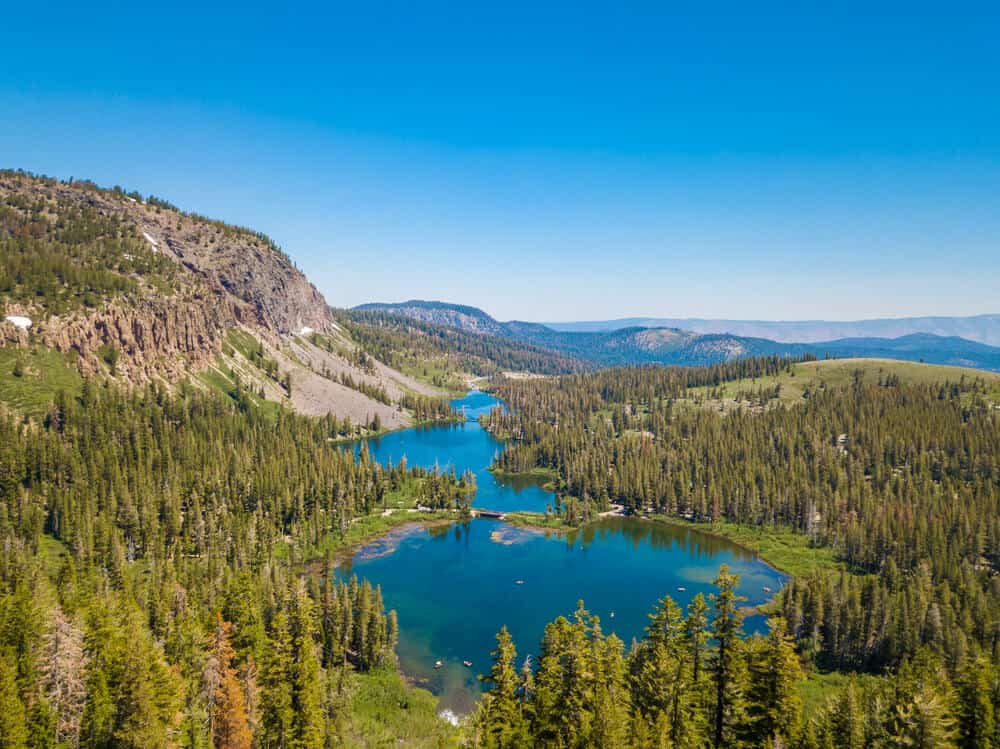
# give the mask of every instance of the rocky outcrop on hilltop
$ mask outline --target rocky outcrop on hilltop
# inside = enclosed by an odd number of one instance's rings
[[[58,300],[82,296],[86,303],[54,305],[51,299],[34,300],[29,293],[6,301],[4,309],[22,311],[36,321],[29,333],[3,324],[0,340],[24,346],[29,340],[66,352],[77,351],[80,371],[87,375],[105,368],[102,358],[114,357],[122,378],[137,383],[158,376],[171,381],[202,369],[219,354],[226,331],[242,324],[269,341],[307,329],[326,331],[332,324],[328,306],[318,291],[275,244],[263,234],[179,211],[162,201],[137,197],[118,190],[101,190],[88,183],[69,183],[12,172],[0,172],[0,201],[4,233],[20,247],[22,264],[36,260],[30,255],[49,255],[54,276],[66,275],[59,263],[83,265],[88,272],[102,272],[109,291],[95,295],[85,274],[74,279],[82,291],[67,280],[48,294]],[[36,269],[36,274],[47,281],[47,268]]]
[[[326,300],[274,242],[261,233],[181,211],[162,200],[82,182],[64,182],[7,170],[0,175],[0,346],[43,346],[66,354],[84,376],[111,374],[117,382],[139,384],[154,380],[174,383],[187,379],[201,386],[249,390],[256,399],[277,400],[301,412],[320,415],[330,413],[362,424],[377,416],[384,425],[400,426],[410,419],[399,403],[405,393],[419,392],[419,388],[397,371],[360,371],[354,343],[335,325]],[[307,340],[314,333],[324,336],[328,350],[323,352]],[[390,401],[369,397],[375,391],[387,394]],[[20,319],[31,319],[30,327],[18,326]],[[343,371],[345,383],[334,381]]]

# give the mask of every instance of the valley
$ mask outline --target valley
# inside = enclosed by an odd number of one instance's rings
[[[162,198],[5,171],[0,181],[0,626],[0,737],[9,745],[124,749],[220,746],[221,725],[235,726],[239,747],[406,746],[775,746],[910,745],[928,724],[948,739],[983,735],[995,703],[1000,622],[1000,385],[995,348],[931,334],[797,343],[658,327],[572,332],[524,322],[498,322],[475,307],[429,302],[332,309],[283,251],[263,234],[181,211]]]
[[[471,657],[473,664],[487,662],[498,620],[522,641],[539,641],[547,620],[573,609],[582,596],[601,615],[606,627],[627,641],[642,634],[647,611],[666,590],[685,606],[698,591],[706,595],[719,564],[727,563],[741,578],[740,592],[752,608],[768,600],[763,588],[779,591],[785,577],[740,547],[693,529],[623,518],[608,519],[555,535],[529,526],[511,526],[500,520],[466,519],[450,524],[405,526],[356,550],[337,570],[342,577],[357,575],[383,586],[387,603],[401,618],[399,652],[402,671],[416,683],[441,696],[441,708],[461,717],[471,714],[481,690],[474,671],[462,663]],[[369,456],[382,463],[397,463],[474,474],[478,488],[471,507],[510,512],[551,513],[554,496],[530,480],[496,478],[488,469],[503,445],[482,429],[477,419],[501,404],[483,393],[474,393],[451,404],[470,420],[463,425],[422,427],[366,441]],[[748,631],[764,631],[762,615],[747,618]],[[627,595],[621,588],[622,579],[630,581]]]

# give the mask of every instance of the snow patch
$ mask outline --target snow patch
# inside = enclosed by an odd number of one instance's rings
[[[32,320],[28,317],[13,315],[9,315],[5,319],[16,327],[22,330],[28,330],[32,324]]]
[[[314,332],[313,328],[307,326],[303,326],[299,332],[298,336],[308,336]]]
[[[152,237],[151,235],[144,231],[142,233],[145,238],[151,245],[154,253],[158,251],[158,244],[157,240]]]
[[[448,709],[443,709],[439,714],[439,718],[440,718],[453,726],[458,726],[460,722],[459,717],[452,711]]]

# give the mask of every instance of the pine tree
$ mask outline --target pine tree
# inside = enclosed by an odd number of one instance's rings
[[[624,646],[621,640],[613,634],[603,638],[595,617],[591,644],[594,655],[591,667],[595,678],[593,708],[593,726],[589,740],[590,746],[601,747],[625,746],[628,737],[630,706],[630,694],[623,651]]]
[[[265,747],[287,748],[292,746],[294,734],[295,708],[293,702],[293,692],[291,666],[292,660],[292,638],[289,630],[288,615],[283,611],[279,611],[273,618],[265,652],[261,679],[262,729],[261,744]]]
[[[728,565],[721,565],[718,576],[713,582],[719,592],[710,596],[713,608],[712,635],[717,643],[711,665],[711,674],[714,692],[714,701],[712,707],[713,745],[718,749],[733,742],[732,732],[741,717],[745,672],[741,655],[742,648],[743,616],[738,606],[745,598],[737,595],[735,591],[739,581],[738,577],[729,573]]]
[[[747,696],[748,736],[753,744],[762,744],[779,740],[786,744],[795,740],[798,736],[802,707],[802,701],[796,686],[804,677],[793,643],[783,619],[775,617],[768,620],[769,633],[766,639],[757,650],[750,664],[750,676]]]
[[[292,595],[289,616],[289,627],[291,639],[291,673],[292,699],[291,706],[295,716],[293,736],[288,749],[322,749],[325,723],[322,709],[321,670],[317,652],[315,615],[312,602],[301,581]]]
[[[497,646],[491,653],[493,664],[488,675],[481,677],[482,682],[490,685],[490,691],[482,698],[475,721],[480,734],[479,746],[505,748],[522,746],[526,740],[527,725],[524,720],[522,705],[519,696],[520,680],[516,665],[516,647],[505,625],[496,635]]]
[[[991,666],[985,657],[969,658],[962,671],[958,685],[959,697],[959,746],[963,749],[990,749],[993,745],[996,730],[995,711],[992,697]]]
[[[826,734],[832,745],[841,749],[863,749],[865,745],[864,717],[854,681],[852,679],[834,701],[828,712],[826,722]]]
[[[911,703],[898,705],[898,725],[894,738],[898,746],[916,749],[936,749],[953,746],[955,721],[944,699],[928,685],[914,695]]]
[[[235,654],[230,643],[231,624],[226,622],[217,614],[213,635],[212,655],[219,671],[218,683],[214,691],[212,717],[213,743],[216,749],[250,749],[252,742],[243,691],[233,664]]]
[[[98,667],[92,670],[87,682],[87,696],[81,721],[81,745],[95,749],[102,749],[109,746],[113,735],[115,706],[112,699],[105,674]]]
[[[665,596],[649,616],[650,622],[646,629],[646,637],[633,651],[631,659],[633,707],[650,722],[668,727],[669,739],[676,744],[681,743],[696,726],[690,715],[695,695],[686,638],[685,623],[680,610],[669,596]]]
[[[16,678],[16,668],[9,653],[0,652],[0,749],[24,749],[27,745],[26,714],[25,709],[18,690]]]

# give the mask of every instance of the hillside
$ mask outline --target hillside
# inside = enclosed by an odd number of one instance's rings
[[[396,304],[370,303],[357,306],[355,310],[363,312],[388,311],[424,322],[456,328],[469,332],[499,334],[504,333],[504,326],[482,310],[469,306],[433,301],[411,300]]]
[[[585,362],[568,355],[502,335],[484,334],[397,313],[374,310],[335,310],[336,320],[347,333],[374,357],[400,371],[444,388],[465,392],[469,376],[484,377],[512,371],[551,375],[582,371],[590,366]]]
[[[403,315],[433,324],[451,326],[469,333],[504,337],[565,354],[596,366],[659,364],[683,366],[703,366],[754,356],[811,357],[878,357],[995,370],[1000,370],[1000,349],[954,336],[946,337],[927,334],[917,334],[894,338],[851,338],[807,343],[781,342],[765,338],[719,333],[702,334],[674,327],[650,327],[634,326],[608,330],[557,330],[542,324],[517,321],[499,322],[481,310],[466,306],[414,300],[397,304],[368,304],[358,309]]]
[[[962,383],[968,401],[977,394],[992,406],[1000,405],[1000,373],[945,365],[928,364],[877,358],[844,358],[793,363],[775,373],[759,377],[732,379],[719,384],[692,387],[681,401],[724,412],[740,407],[755,410],[780,404],[793,405],[805,403],[811,393],[846,386],[856,382],[868,385],[897,381],[913,385],[942,385],[946,383]]]
[[[260,405],[282,403],[304,414],[336,416],[357,425],[404,426],[412,421],[415,399],[438,394],[436,390],[369,358],[334,321],[325,299],[271,239],[259,232],[184,212],[162,199],[79,181],[67,182],[5,170],[0,176],[0,396],[17,408],[41,408],[58,386],[78,386],[81,378],[105,377],[133,387],[154,381],[174,386],[182,380]]]

